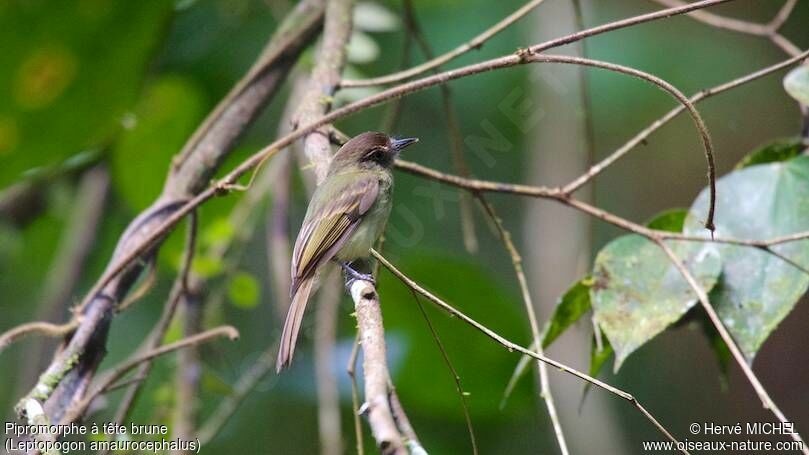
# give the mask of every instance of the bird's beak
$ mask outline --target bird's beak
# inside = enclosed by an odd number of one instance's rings
[[[418,138],[413,137],[413,138],[392,139],[391,143],[391,147],[397,154],[410,145],[418,142]]]

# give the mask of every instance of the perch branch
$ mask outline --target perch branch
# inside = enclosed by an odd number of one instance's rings
[[[357,280],[351,284],[350,292],[355,304],[360,342],[363,352],[363,370],[365,382],[365,402],[361,408],[363,413],[367,413],[369,424],[380,451],[385,455],[392,454],[402,455],[406,454],[404,439],[397,426],[390,404],[389,378],[381,310],[378,295],[373,284],[367,281]]]

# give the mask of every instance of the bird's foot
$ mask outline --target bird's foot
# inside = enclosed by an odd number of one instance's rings
[[[372,274],[368,274],[362,273],[358,271],[351,267],[350,263],[343,261],[338,261],[345,274],[345,285],[347,289],[350,289],[352,285],[355,281],[367,281],[376,286],[376,281]]]

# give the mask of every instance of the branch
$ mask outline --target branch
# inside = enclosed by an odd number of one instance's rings
[[[448,62],[472,50],[479,50],[484,43],[504,30],[532,11],[545,0],[531,0],[508,16],[472,39],[450,51],[437,57],[427,55],[428,61],[414,67],[385,76],[362,80],[345,80],[340,83],[342,88],[375,86],[400,82],[438,68]]]
[[[533,0],[493,27],[467,43],[431,61],[408,70],[373,79],[352,81],[347,80],[340,84],[342,88],[379,85],[406,80],[440,66],[474,48],[473,44],[477,42],[478,47],[501,30],[515,22],[542,2]],[[732,0],[705,0],[681,6],[662,10],[652,13],[636,16],[595,27],[529,47],[529,50],[535,53],[572,43],[595,35],[651,21],[670,17],[727,2]],[[493,30],[497,30],[490,35],[486,35]],[[462,52],[458,52],[462,49],[466,49]],[[482,37],[486,38],[481,41]]]
[[[273,96],[299,55],[318,30],[323,10],[322,3],[313,0],[303,2],[288,16],[268,44],[258,61],[199,128],[177,159],[167,179],[161,196],[132,222],[122,236],[106,271],[77,311],[84,315],[80,326],[65,348],[56,355],[34,388],[23,400],[36,399],[45,402],[45,409],[52,423],[59,424],[66,409],[80,400],[84,392],[82,385],[91,379],[104,354],[104,347],[115,304],[124,298],[141,270],[140,264],[128,265],[134,260],[146,254],[167,234],[170,228],[159,229],[159,225],[172,226],[182,217],[174,217],[176,207],[180,207],[209,182],[210,178],[240,135],[258,115],[261,109]],[[191,211],[185,210],[183,217]]]
[[[803,232],[761,241],[723,238],[708,238],[654,230],[625,219],[581,201],[571,198],[560,189],[552,190],[536,187],[529,187],[474,180],[445,174],[410,163],[397,163],[400,168],[441,181],[476,191],[498,191],[554,200],[623,229],[643,236],[654,242],[664,246],[663,240],[683,240],[744,245],[761,248],[798,240],[809,238],[809,232]],[[766,407],[770,408],[779,420],[786,422],[784,417],[755,376],[738,348],[734,347],[739,353],[739,357],[734,356],[753,387]],[[730,348],[733,341],[728,333],[728,339],[723,338]],[[377,258],[385,265],[384,258],[374,253]],[[725,328],[717,326],[717,330],[727,332]],[[401,272],[397,271],[393,273],[400,277]],[[712,307],[706,311],[715,313]],[[532,357],[538,358],[536,354],[531,353]],[[766,251],[773,251],[767,247]],[[470,319],[469,323],[475,322]]]
[[[347,47],[352,29],[353,0],[332,0],[327,5],[322,42],[316,57],[307,89],[300,103],[300,107],[297,113],[295,124],[308,124],[321,118],[330,110],[333,98],[339,84],[346,58]],[[319,184],[325,177],[331,158],[331,148],[328,135],[328,125],[324,124],[308,132],[303,138],[303,149],[306,156],[315,166],[316,179]]]
[[[598,163],[592,166],[586,172],[563,187],[563,191],[567,193],[573,193],[586,184],[625,155],[637,145],[644,142],[649,136],[685,110],[685,105],[679,105],[651,124],[619,148]],[[756,80],[774,72],[798,63],[809,55],[809,49],[796,56],[711,88],[703,90],[692,96],[689,100],[693,105],[705,99]]]
[[[698,21],[717,28],[754,36],[765,37],[789,55],[793,56],[800,51],[795,45],[777,31],[788,18],[797,0],[787,0],[773,19],[767,25],[728,17],[705,11],[696,11],[688,13],[688,16]],[[650,0],[656,3],[670,7],[678,7],[688,4],[678,0]]]
[[[367,281],[357,280],[352,283],[350,291],[354,300],[361,346],[363,350],[363,369],[365,381],[365,402],[361,409],[367,413],[370,427],[379,448],[383,454],[406,454],[403,437],[398,428],[390,406],[388,385],[390,376],[388,370],[381,310],[378,295],[373,284]]]
[[[678,442],[634,396],[626,392],[552,359],[525,348],[513,342],[508,340],[439,298],[422,287],[394,266],[376,251],[372,249],[372,254],[380,263],[409,288],[420,294],[453,316],[458,318],[503,346],[510,352],[516,351],[548,364],[566,373],[570,374],[609,392],[631,403],[642,414],[663,434],[678,447],[682,446]],[[680,451],[687,454],[682,448]]]
[[[487,214],[493,222],[510,257],[515,274],[517,278],[528,318],[533,341],[533,347],[539,355],[545,355],[543,350],[541,337],[533,302],[522,264],[522,259],[512,240],[510,232],[506,228],[492,205],[479,193],[475,193]],[[545,403],[560,450],[563,455],[569,454],[569,452],[564,434],[558,414],[548,378],[547,365],[541,361],[537,361],[538,372],[540,377],[541,395]]]
[[[0,354],[11,344],[19,339],[28,335],[39,334],[48,337],[59,337],[64,336],[74,331],[79,324],[79,320],[75,318],[64,324],[57,324],[41,321],[25,323],[11,329],[5,332],[0,335]]]
[[[778,420],[786,425],[790,425],[790,422],[770,397],[764,387],[758,379],[731,335],[711,304],[706,293],[670,247],[663,241],[653,237],[652,240],[663,250],[697,296],[703,308],[733,356],[762,402],[763,406],[774,414]],[[809,455],[809,448],[801,438],[798,432],[791,432],[790,434],[793,440],[799,442],[803,453]]]

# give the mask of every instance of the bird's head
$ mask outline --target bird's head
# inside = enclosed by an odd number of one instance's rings
[[[408,146],[418,141],[418,138],[406,138],[398,139],[379,132],[365,132],[354,137],[344,144],[333,157],[330,167],[331,173],[356,167],[365,170],[375,170],[390,169],[401,151]]]

